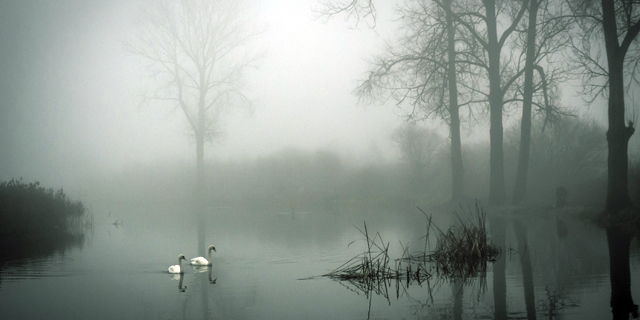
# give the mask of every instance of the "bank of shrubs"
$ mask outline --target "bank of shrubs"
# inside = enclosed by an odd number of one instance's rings
[[[629,184],[630,196],[632,201],[636,206],[640,205],[640,154],[630,154],[629,173]]]
[[[29,239],[37,239],[67,235],[73,235],[79,233],[83,226],[85,209],[81,202],[69,200],[62,189],[56,191],[51,188],[42,187],[39,182],[25,183],[20,179],[13,179],[9,181],[0,183],[0,237],[5,241],[32,241]]]
[[[527,203],[551,205],[555,203],[556,188],[562,187],[568,190],[567,205],[603,206],[606,197],[607,153],[606,128],[590,120],[574,117],[568,117],[553,125],[544,126],[542,119],[536,119],[533,124],[531,142],[530,161],[527,190]],[[520,140],[519,124],[505,131],[505,176],[508,188],[507,190],[511,190],[515,180]]]
[[[402,157],[397,161],[385,161],[356,164],[331,151],[316,151],[284,150],[270,156],[243,163],[218,163],[210,168],[211,176],[210,182],[212,206],[227,203],[255,203],[261,205],[270,203],[284,210],[313,205],[329,208],[340,207],[342,211],[350,205],[371,204],[375,206],[394,206],[398,204],[405,204],[410,207],[417,205],[428,207],[445,203],[451,198],[451,172],[449,146],[446,138],[428,133],[422,139],[441,140],[428,142],[423,149],[425,155],[418,157]],[[556,188],[562,187],[568,190],[567,205],[576,206],[602,206],[606,195],[606,129],[591,121],[579,118],[566,118],[563,122],[543,128],[544,124],[540,119],[533,122],[527,195],[524,205],[543,206],[554,206],[556,199]],[[487,199],[489,180],[489,142],[462,145],[465,174],[465,192],[471,204],[476,199],[482,201]],[[519,141],[519,126],[515,125],[505,131],[505,180],[510,202],[518,163]]]
[[[424,145],[418,157],[402,156],[397,159],[375,160],[386,158],[372,153],[370,161],[352,160],[331,149],[317,150],[286,149],[255,159],[209,162],[205,170],[207,174],[207,199],[211,207],[251,206],[264,210],[291,212],[314,210],[329,210],[344,211],[351,207],[371,206],[375,208],[405,206],[409,208],[437,206],[447,202],[451,196],[451,171],[448,141],[446,137],[426,133],[416,139],[434,139]],[[580,118],[566,118],[563,122],[543,128],[542,121],[535,119],[532,134],[526,205],[551,206],[555,204],[557,187],[568,189],[567,205],[581,205],[598,206],[603,204],[606,193],[606,130],[593,122]],[[187,204],[193,200],[194,171],[192,162],[134,166],[100,183],[104,191],[99,193],[111,205],[115,202],[122,204],[137,204],[141,202],[161,204]],[[465,181],[465,192],[471,205],[477,199],[482,202],[488,198],[489,172],[489,142],[467,143],[468,137],[463,137],[463,154]],[[505,130],[505,179],[509,200],[513,189],[518,159],[519,141],[519,124]],[[388,143],[395,143],[391,136]]]

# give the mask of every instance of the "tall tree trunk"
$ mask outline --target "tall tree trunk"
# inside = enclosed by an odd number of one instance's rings
[[[494,205],[500,205],[504,204],[506,196],[504,174],[503,132],[502,114],[503,108],[503,95],[501,86],[500,69],[500,54],[501,50],[497,33],[497,22],[495,0],[484,0],[486,11],[486,20],[488,39],[488,46],[487,50],[489,61],[489,78],[490,86],[489,91],[490,125],[490,175],[489,204]]]
[[[464,196],[464,171],[462,157],[459,111],[457,95],[458,95],[456,73],[456,65],[455,61],[456,57],[455,46],[455,27],[453,21],[453,13],[451,9],[451,0],[446,0],[442,2],[445,8],[447,31],[447,45],[448,63],[447,76],[449,96],[449,111],[451,119],[450,127],[451,145],[452,192],[452,201],[454,204],[463,200]]]
[[[530,154],[531,128],[532,119],[531,118],[533,87],[533,73],[536,47],[535,43],[537,28],[536,29],[538,6],[539,8],[539,0],[530,0],[528,28],[527,33],[526,55],[524,79],[523,105],[521,123],[520,145],[517,172],[512,203],[517,204],[521,202],[526,196],[526,189],[528,177]]]
[[[635,130],[631,121],[628,128],[625,123],[624,85],[623,72],[625,53],[620,48],[616,23],[614,0],[602,0],[602,9],[603,17],[602,22],[608,63],[609,81],[608,121],[609,126],[607,134],[608,148],[608,182],[606,208],[608,213],[615,214],[631,205],[628,187],[628,142]]]
[[[204,136],[198,133],[196,139],[196,191],[196,201],[198,205],[202,203],[204,199],[204,188],[205,180],[204,176],[205,172],[204,165]]]
[[[609,94],[608,109],[609,128],[607,133],[608,149],[608,182],[606,208],[608,214],[614,216],[632,205],[629,194],[628,185],[628,142],[635,130],[631,121],[628,127],[625,124],[624,83],[623,71],[626,48],[622,49],[619,43],[614,0],[602,0],[602,21],[608,65]],[[611,225],[606,230],[609,249],[611,291],[611,305],[614,319],[628,319],[630,312],[637,312],[637,306],[633,304],[630,285],[629,249],[632,233],[623,223],[614,219]],[[638,33],[638,29],[633,30],[629,29],[624,40],[633,40]]]
[[[628,142],[634,131],[632,124],[628,127],[624,123],[625,112],[624,101],[624,91],[622,62],[615,58],[609,64],[609,100],[608,105],[609,127],[607,134],[608,148],[608,183],[606,209],[611,213],[615,213],[629,206],[631,202],[628,190]]]
[[[609,97],[608,106],[608,122],[609,126],[607,134],[608,148],[608,182],[606,208],[608,214],[614,216],[632,205],[629,194],[628,185],[628,142],[635,130],[631,121],[629,121],[629,126],[625,126],[624,81],[624,75],[623,71],[626,52],[626,48],[622,48],[619,43],[614,0],[602,0],[602,23],[607,56]],[[629,319],[629,313],[637,313],[638,308],[633,302],[630,285],[631,281],[629,261],[629,250],[632,233],[626,225],[614,219],[611,225],[606,228],[609,252],[611,291],[611,305],[614,319]],[[633,40],[638,33],[638,29],[634,27],[627,30],[623,41]]]
[[[609,63],[609,85],[610,89],[608,106],[609,122],[609,128],[607,133],[608,149],[608,182],[606,208],[607,212],[614,214],[630,206],[631,204],[628,187],[628,142],[634,131],[633,123],[628,128],[624,122],[624,87],[622,73],[622,62]]]

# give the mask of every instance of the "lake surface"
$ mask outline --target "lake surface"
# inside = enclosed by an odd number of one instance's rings
[[[354,285],[321,277],[363,251],[366,245],[359,231],[365,220],[369,232],[379,232],[384,242],[389,242],[391,255],[399,258],[403,246],[412,241],[412,249],[421,250],[426,226],[426,218],[415,209],[395,210],[380,210],[376,213],[307,212],[287,213],[248,212],[210,207],[206,222],[207,232],[206,243],[215,245],[219,252],[213,254],[213,269],[198,269],[182,264],[186,271],[182,277],[168,274],[166,269],[177,262],[178,254],[184,254],[188,259],[199,254],[195,222],[188,209],[105,209],[94,209],[95,224],[93,232],[87,235],[84,242],[44,257],[5,261],[0,264],[0,319],[429,319],[491,319],[503,312],[510,319],[527,319],[527,307],[533,308],[537,319],[611,319],[608,247],[604,230],[576,219],[544,215],[531,219],[502,217],[488,220],[488,226],[504,236],[503,271],[496,273],[492,264],[485,277],[466,279],[464,283],[434,276],[421,283],[391,282],[379,292],[364,292]],[[640,295],[640,251],[634,239],[630,256],[632,294],[637,300]],[[434,214],[435,221],[443,228],[455,220],[451,214]],[[530,265],[533,297],[527,295],[523,268]],[[497,289],[495,278],[497,273],[504,281],[504,289]],[[529,263],[521,258],[525,242]]]

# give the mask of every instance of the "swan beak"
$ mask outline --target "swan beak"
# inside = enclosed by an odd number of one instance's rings
[[[214,252],[218,252],[217,251],[215,247],[212,247],[212,249]]]

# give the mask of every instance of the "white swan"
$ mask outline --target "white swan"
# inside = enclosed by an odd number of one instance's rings
[[[203,258],[205,257],[200,257],[192,258],[190,263],[191,265],[202,266],[210,266],[212,261],[211,256],[211,252],[212,250],[217,252],[215,246],[211,245],[208,248],[208,259]]]
[[[182,268],[181,267],[181,260],[186,260],[185,256],[182,254],[180,254],[178,258],[178,265],[173,265],[168,268],[168,272],[172,274],[182,274],[183,272]]]

